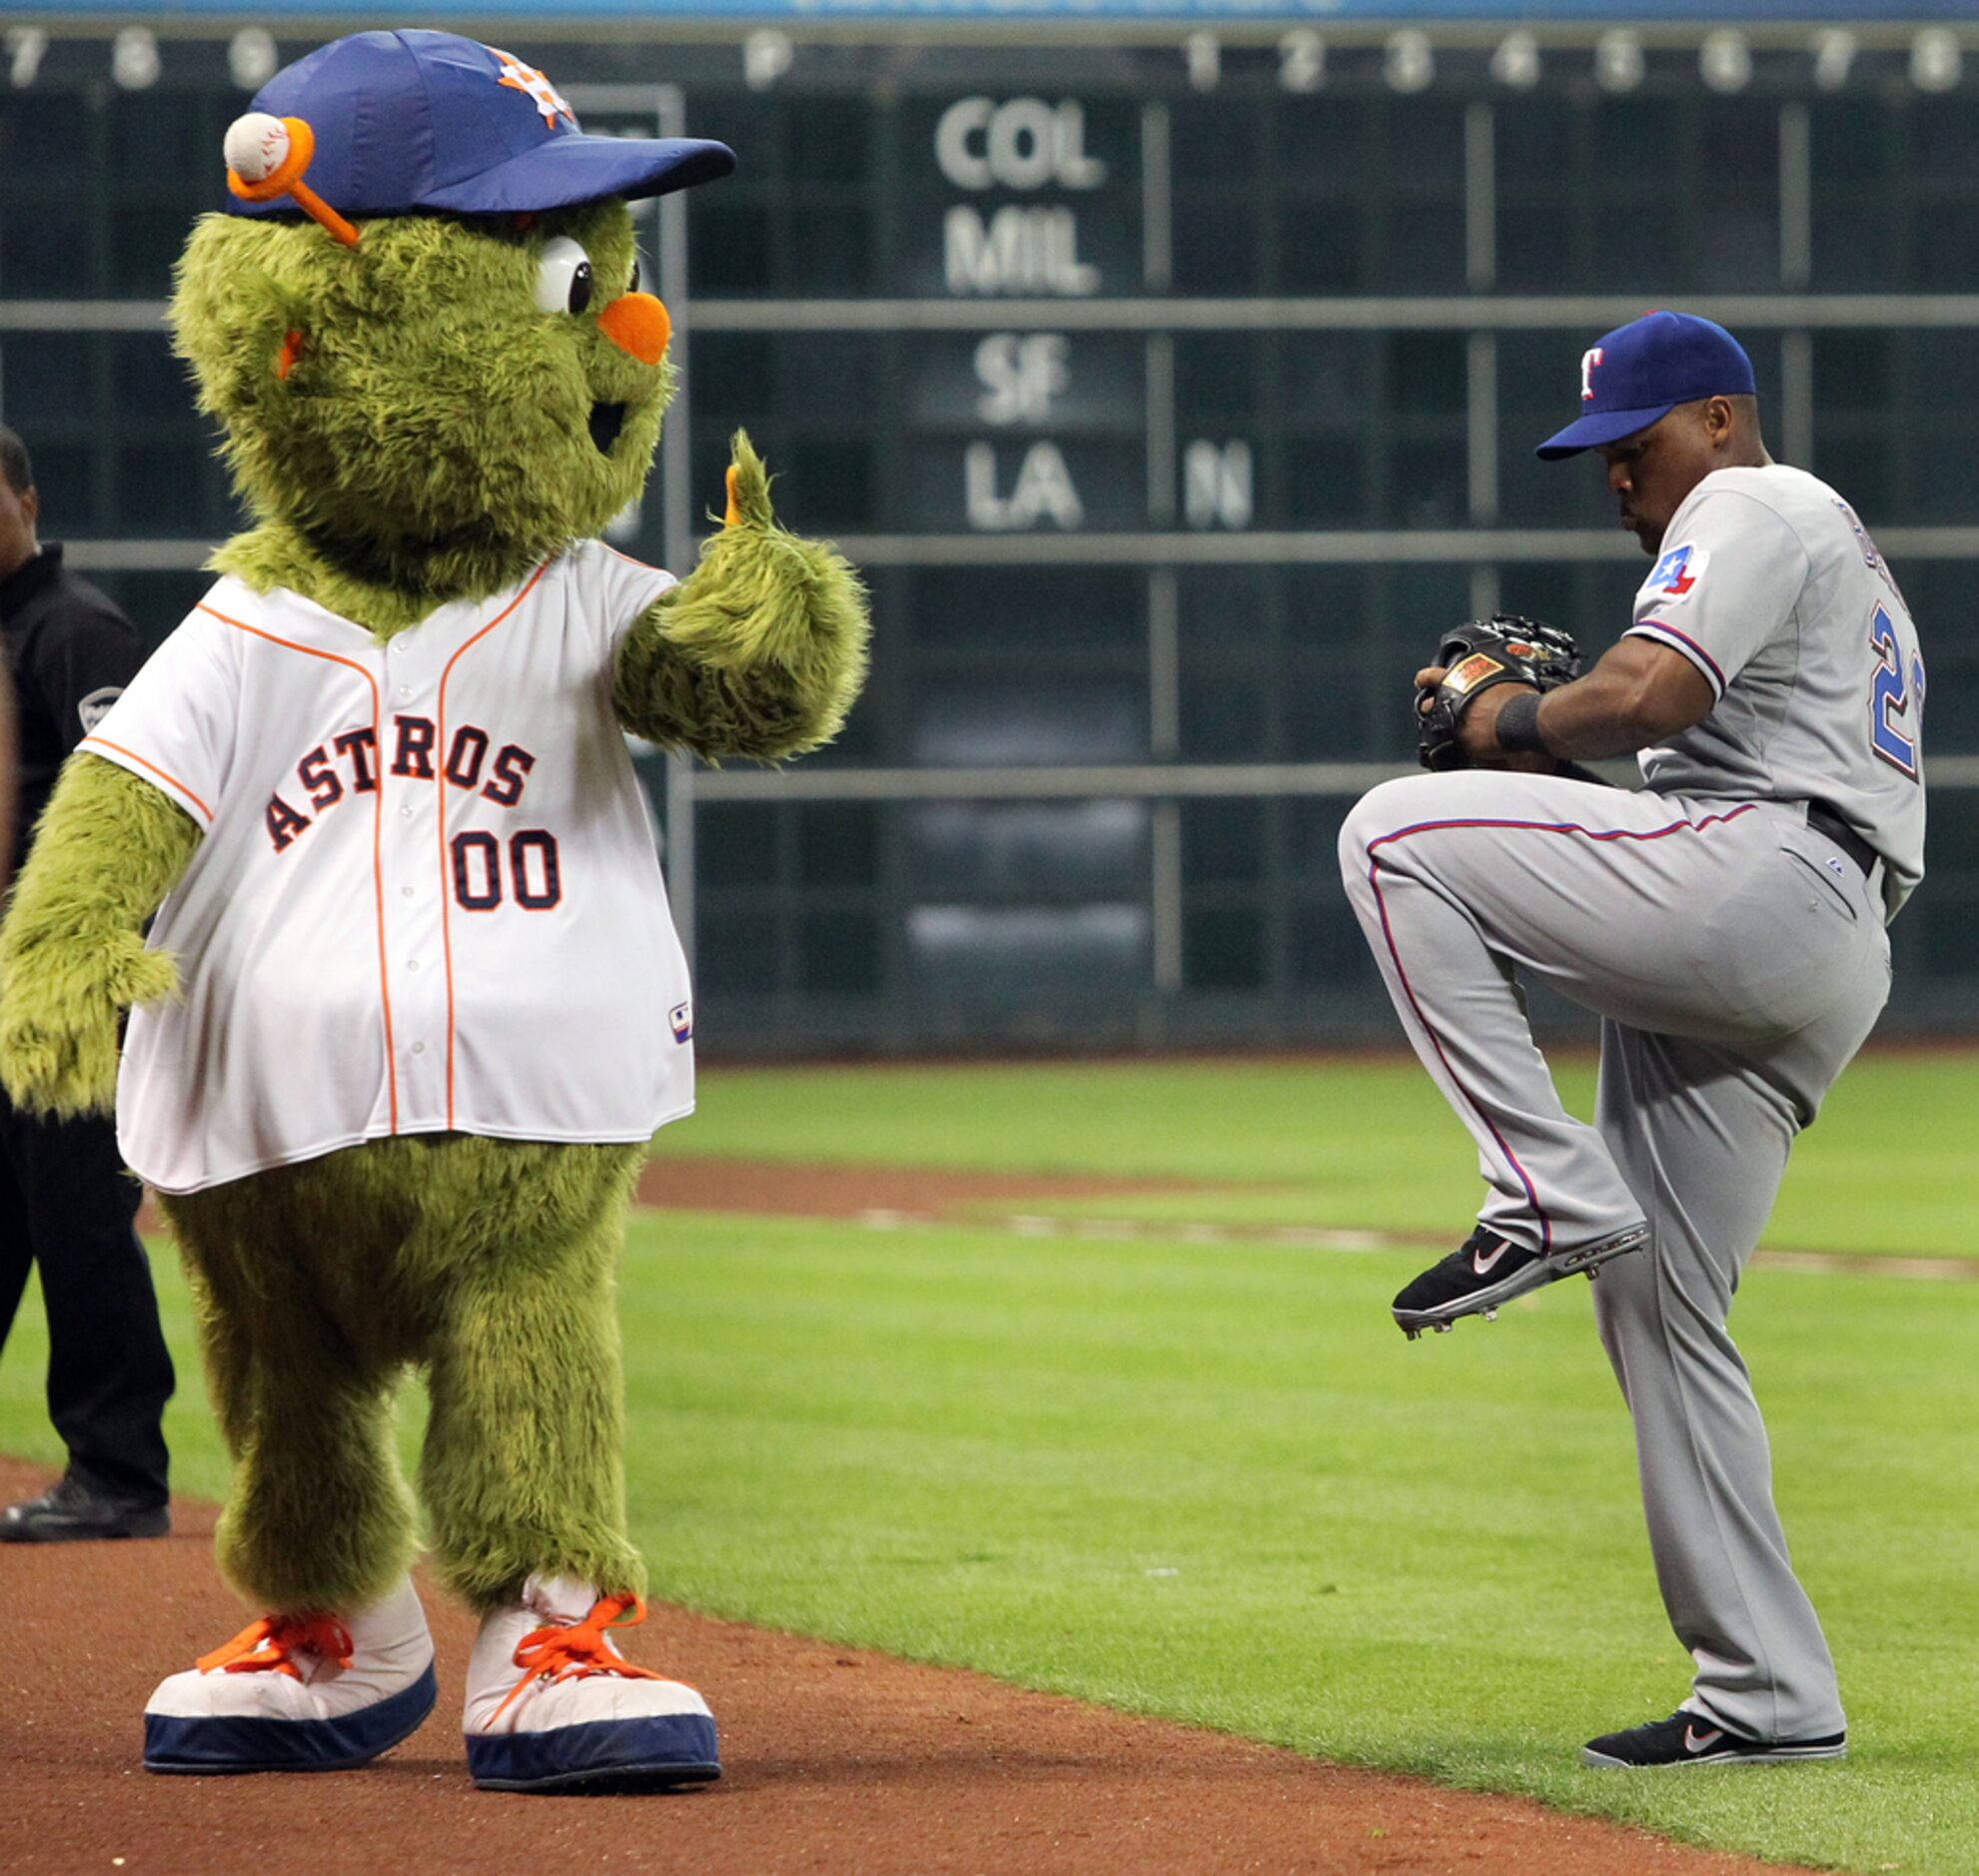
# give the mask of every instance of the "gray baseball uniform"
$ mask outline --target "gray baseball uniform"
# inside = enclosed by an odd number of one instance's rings
[[[1887,922],[1923,874],[1922,661],[1902,593],[1850,508],[1813,475],[1778,466],[1720,470],[1703,479],[1673,516],[1629,628],[1685,655],[1709,681],[1716,702],[1701,722],[1639,756],[1646,787],[1635,793],[1549,776],[1475,770],[1389,781],[1350,813],[1339,843],[1346,886],[1415,1049],[1476,1140],[1489,1193],[1481,1222],[1529,1249],[1567,1250],[1648,1222],[1651,1249],[1604,1266],[1594,1292],[1601,1335],[1632,1413],[1652,1552],[1670,1621],[1697,1664],[1688,1710],[1758,1740],[1822,1736],[1843,1728],[1833,1666],[1815,1614],[1792,1572],[1772,1499],[1766,1432],[1726,1320],[1738,1279],[1769,1213],[1792,1141],[1875,1023],[1889,991]],[[1599,1103],[1592,1128],[1566,1115],[1531,1035],[1514,971],[1526,972],[1603,1018]]]

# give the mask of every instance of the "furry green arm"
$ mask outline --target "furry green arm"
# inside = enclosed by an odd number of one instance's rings
[[[171,956],[145,950],[141,928],[182,876],[202,836],[194,820],[162,791],[113,763],[81,751],[67,762],[42,818],[0,934],[0,1082],[20,1109],[66,1117],[114,1109],[121,1010],[172,995],[179,985]]]
[[[864,681],[869,630],[865,591],[856,571],[829,546],[798,537],[773,521],[766,472],[744,432],[732,440],[730,522],[707,542],[694,574],[673,588],[626,634],[615,661],[613,699],[620,724],[636,735],[709,758],[734,757],[771,761],[802,753],[835,736]]]

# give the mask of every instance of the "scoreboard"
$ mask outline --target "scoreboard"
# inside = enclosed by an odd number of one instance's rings
[[[1392,1024],[1338,890],[1334,833],[1357,792],[1411,760],[1405,681],[1441,625],[1500,603],[1566,624],[1596,648],[1619,630],[1641,563],[1588,464],[1537,465],[1530,447],[1564,420],[1590,338],[1654,304],[1718,317],[1752,352],[1773,451],[1836,483],[1900,571],[1931,661],[1932,877],[1897,927],[1899,1022],[1933,1028],[1979,1017],[1979,973],[1964,937],[1979,896],[1974,610],[1979,510],[1963,468],[1979,445],[1979,29],[1964,6],[1795,24],[1582,5],[1572,23],[1434,18],[1403,0],[1375,18],[1351,3],[1250,19],[855,19],[821,7],[726,21],[541,12],[467,25],[544,69],[591,131],[720,137],[740,156],[733,179],[640,208],[641,242],[674,318],[682,385],[648,496],[615,530],[627,549],[685,570],[719,496],[729,432],[746,426],[768,459],[789,524],[837,537],[871,582],[877,631],[872,683],[837,748],[777,775],[647,763],[711,1035],[734,1046],[1388,1037]],[[182,614],[233,505],[159,326],[171,265],[193,214],[220,206],[220,135],[266,75],[345,26],[262,15],[221,26],[135,14],[23,19],[0,35],[0,409],[34,449],[52,533],[156,635]]]

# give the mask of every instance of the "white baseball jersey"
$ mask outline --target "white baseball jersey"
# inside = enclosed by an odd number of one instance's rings
[[[162,788],[197,820],[206,835],[156,920],[149,943],[180,956],[184,997],[132,1013],[118,1086],[118,1133],[125,1160],[158,1189],[181,1194],[383,1136],[450,1130],[530,1141],[635,1142],[693,1107],[691,1016],[685,963],[669,914],[646,805],[610,704],[611,661],[622,632],[673,582],[670,575],[583,540],[493,599],[447,604],[388,641],[284,588],[264,594],[224,577],[164,643],[82,747]]]
[[[1801,469],[1777,466],[1720,469],[1704,478],[1673,514],[1654,567],[1637,593],[1631,632],[1677,649],[1705,676],[1717,701],[1703,720],[1639,757],[1645,782],[1658,793],[1688,796],[1825,801],[1884,858],[1886,911],[1892,916],[1922,877],[1925,817],[1921,737],[1925,671],[1915,629],[1896,581],[1853,511],[1828,485]]]

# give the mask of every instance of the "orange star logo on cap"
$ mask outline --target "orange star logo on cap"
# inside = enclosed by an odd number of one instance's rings
[[[577,126],[574,113],[543,73],[498,48],[489,47],[490,51],[500,61],[502,72],[497,84],[522,92],[533,100],[546,126],[553,126],[560,115],[573,129]]]

